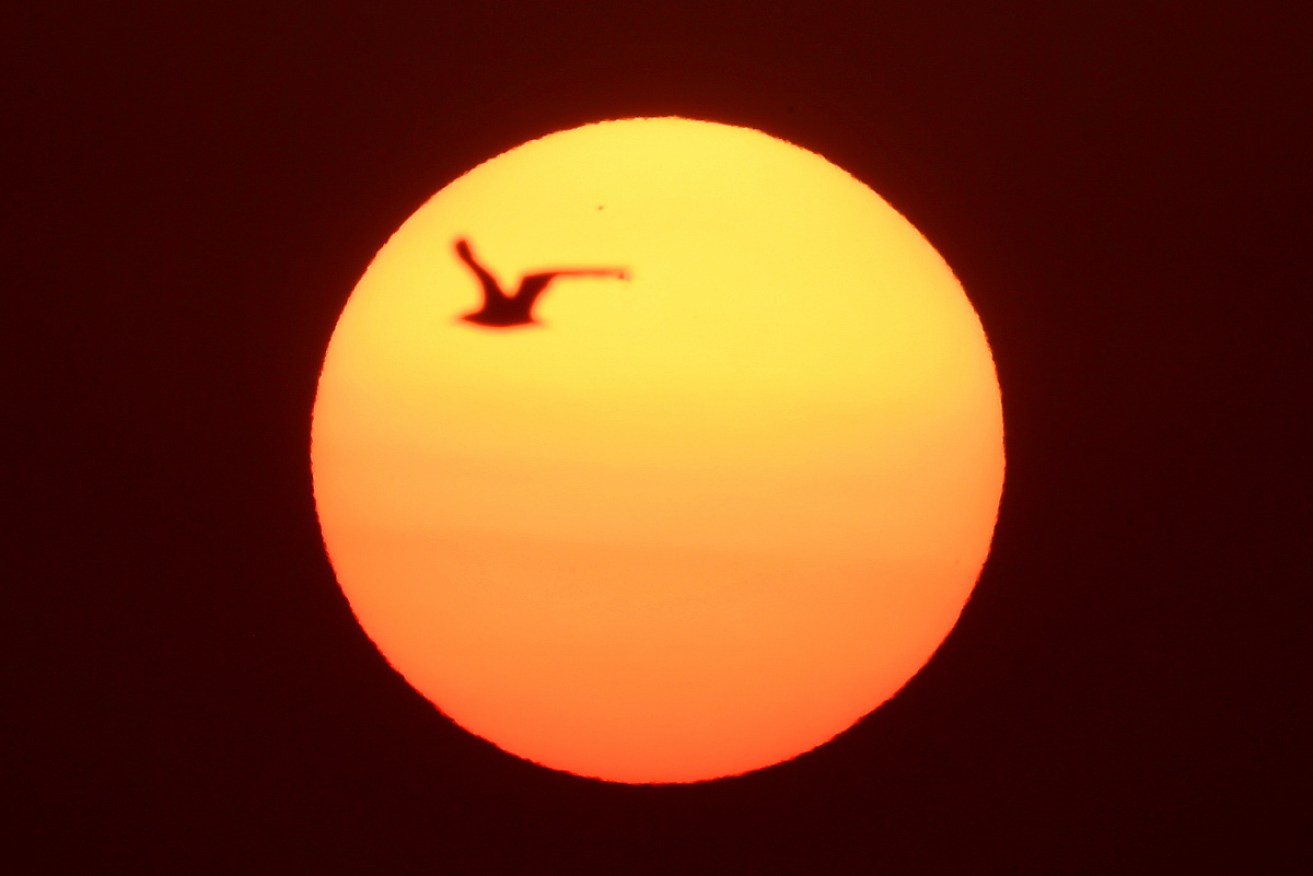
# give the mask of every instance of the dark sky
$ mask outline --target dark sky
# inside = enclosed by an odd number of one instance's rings
[[[551,3],[275,4],[35,4],[0,21],[4,129],[8,424],[6,562],[5,780],[15,856],[40,855],[51,872],[848,872],[913,873],[1274,872],[1296,854],[1297,801],[1308,797],[1294,754],[1309,738],[1296,602],[1310,579],[1294,551],[1307,536],[1308,488],[1292,458],[1306,449],[1309,384],[1297,365],[1310,273],[1294,256],[1308,247],[1308,32],[1294,3],[871,3],[592,3],[586,12]],[[1008,477],[991,560],[954,633],[898,698],[825,747],[785,765],[734,779],[687,787],[624,787],[578,779],[520,762],[456,728],[392,672],[354,622],[321,548],[307,468],[308,428],[319,364],[339,309],[374,252],[422,201],[476,163],[528,138],[600,118],[676,114],[756,127],[823,154],[879,191],[929,238],[960,276],[992,342],[1005,401]]]

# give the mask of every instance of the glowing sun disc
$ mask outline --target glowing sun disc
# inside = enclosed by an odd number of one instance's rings
[[[317,513],[336,576],[359,622],[397,671],[455,722],[511,753],[570,773],[623,782],[688,782],[741,773],[786,760],[825,742],[888,699],[926,662],[955,623],[987,556],[1003,481],[1003,432],[998,384],[983,330],[958,281],[928,242],[876,193],[814,153],[750,129],[662,117],[605,122],[544,136],[484,162],[440,191],[404,223],[373,260],[341,314],[326,355],[314,409],[311,457]],[[626,271],[554,278],[529,310],[489,297],[537,271],[575,268]],[[476,324],[460,318],[479,311],[518,325]]]

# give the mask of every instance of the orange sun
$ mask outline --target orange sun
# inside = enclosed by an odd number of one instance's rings
[[[327,350],[314,410],[311,457],[318,514],[335,573],[360,623],[397,671],[455,722],[511,753],[570,773],[623,782],[689,782],[736,774],[784,761],[823,743],[892,696],[927,660],[953,626],[987,557],[1004,476],[1000,395],[988,345],[975,313],[949,268],[920,234],[875,193],[823,158],[754,130],[675,118],[604,122],[546,136],[489,160],[447,186],[411,216],[380,251],[350,297]],[[547,278],[533,303],[526,275],[569,269],[603,272]]]

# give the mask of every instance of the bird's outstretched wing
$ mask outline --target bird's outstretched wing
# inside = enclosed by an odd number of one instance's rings
[[[625,269],[611,268],[562,269],[525,275],[511,300],[529,312],[538,298],[552,281],[559,277],[584,276],[612,277],[624,280],[628,280],[628,273]]]
[[[471,270],[476,276],[480,282],[485,300],[485,306],[505,303],[509,297],[504,293],[495,277],[475,259],[468,241],[462,238],[455,243],[455,250],[458,256]]]

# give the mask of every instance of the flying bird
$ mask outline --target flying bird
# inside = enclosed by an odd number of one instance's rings
[[[512,296],[505,293],[494,276],[475,259],[468,241],[462,238],[457,240],[454,246],[456,253],[480,281],[484,298],[482,307],[465,315],[461,319],[480,325],[500,328],[537,323],[532,313],[534,305],[550,283],[558,277],[581,276],[600,276],[628,280],[629,276],[627,270],[616,268],[591,268],[551,270],[524,275]]]

